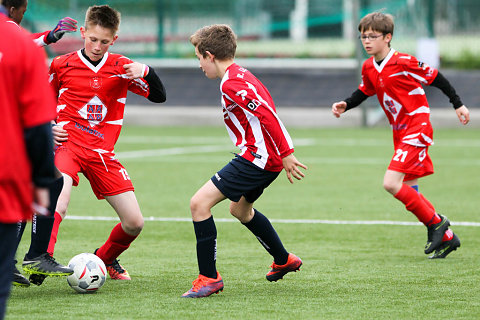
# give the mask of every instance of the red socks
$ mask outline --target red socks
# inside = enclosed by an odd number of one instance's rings
[[[449,241],[453,238],[453,232],[449,229],[448,228],[444,235],[442,239],[442,242]]]
[[[109,237],[103,246],[96,251],[96,255],[102,259],[105,264],[110,264],[124,251],[125,251],[136,238],[138,236],[133,236],[126,233],[122,228],[121,223],[118,223],[113,229]]]
[[[57,240],[58,230],[59,232],[59,226],[63,219],[62,219],[61,215],[57,212],[55,212],[54,217],[54,223],[52,229],[47,251],[51,257],[52,256],[53,256],[54,251]]]
[[[421,222],[426,226],[440,222],[441,218],[437,215],[433,206],[425,197],[409,186],[405,184],[402,184],[402,187],[398,193],[394,197],[403,203],[408,211],[411,211],[418,219]]]

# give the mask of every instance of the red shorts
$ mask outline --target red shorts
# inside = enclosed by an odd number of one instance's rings
[[[79,182],[78,172],[81,172],[89,181],[93,191],[98,199],[104,199],[105,196],[110,196],[120,194],[129,191],[135,191],[127,172],[120,162],[116,159],[114,153],[101,153],[81,147],[72,143],[66,142],[57,148],[55,152],[55,165],[61,172],[69,175],[73,180],[73,185],[77,186]]]
[[[434,173],[433,164],[429,155],[428,154],[428,147],[418,147],[402,143],[395,146],[395,151],[388,168],[390,170],[405,173],[404,181],[407,181],[426,176]]]

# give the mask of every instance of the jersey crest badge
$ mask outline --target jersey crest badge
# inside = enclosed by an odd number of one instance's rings
[[[90,79],[90,84],[92,89],[97,90],[99,90],[102,86],[102,79],[99,77],[94,77]]]

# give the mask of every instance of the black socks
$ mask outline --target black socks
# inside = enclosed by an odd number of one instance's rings
[[[197,241],[196,247],[197,251],[197,258],[199,269],[199,273],[207,277],[215,279],[217,277],[216,262],[216,244],[217,232],[215,224],[212,216],[205,220],[198,222],[193,221],[195,233]]]
[[[63,187],[63,176],[62,178],[57,179],[49,186],[50,198],[50,203],[49,208],[50,215],[46,216],[36,215],[33,216],[32,225],[31,242],[29,250],[26,256],[30,259],[37,257],[47,252],[48,246],[50,239],[52,229],[54,222],[54,215],[57,202],[58,198]]]
[[[254,216],[250,222],[244,224],[257,238],[264,247],[274,258],[275,264],[280,265],[287,263],[288,257],[288,253],[284,247],[275,230],[268,219],[268,218],[254,208]]]

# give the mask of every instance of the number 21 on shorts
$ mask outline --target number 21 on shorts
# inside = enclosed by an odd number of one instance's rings
[[[403,151],[402,149],[398,149],[394,152],[396,153],[394,157],[393,158],[394,161],[399,161],[403,163],[407,157],[408,151]]]

